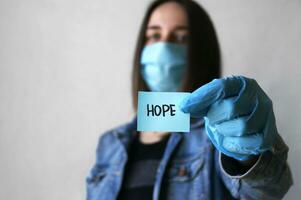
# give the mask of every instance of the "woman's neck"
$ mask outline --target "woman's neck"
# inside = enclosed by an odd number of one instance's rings
[[[158,142],[162,140],[162,139],[170,134],[169,132],[140,132],[139,137],[140,142],[146,144],[150,144]]]

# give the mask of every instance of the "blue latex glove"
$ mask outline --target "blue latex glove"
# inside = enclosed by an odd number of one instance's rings
[[[271,101],[254,79],[250,79],[242,76],[235,76],[221,79],[215,79],[211,82],[197,89],[182,101],[180,105],[181,110],[186,113],[190,113],[192,117],[204,117],[206,131],[210,139],[217,149],[226,155],[234,158],[238,160],[246,160],[250,158],[250,155],[258,155],[271,148],[275,140],[277,134],[277,130]]]

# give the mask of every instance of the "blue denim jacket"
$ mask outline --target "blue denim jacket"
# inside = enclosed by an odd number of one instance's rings
[[[217,151],[212,144],[205,133],[203,120],[191,120],[191,131],[187,133],[171,133],[162,159],[157,170],[156,180],[154,185],[153,200],[165,199],[168,200],[201,200],[212,199],[216,200],[221,199],[253,199],[260,200],[281,199],[292,185],[292,174],[286,161],[287,159],[288,148],[279,135],[277,141],[272,150],[266,152],[261,155],[255,164],[242,174],[229,174],[237,166],[232,166],[226,163],[228,159],[223,159],[224,155]],[[132,122],[108,131],[100,137],[96,152],[96,161],[94,165],[86,179],[87,195],[87,200],[112,200],[116,199],[121,188],[124,170],[128,157],[127,153],[131,143],[136,133],[136,117]]]

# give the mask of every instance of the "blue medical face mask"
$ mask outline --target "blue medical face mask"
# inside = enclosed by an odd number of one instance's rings
[[[145,46],[142,52],[140,63],[141,63],[141,67],[140,71],[142,76],[148,87],[151,91],[166,92],[171,92],[178,91],[182,83],[184,75],[186,70],[187,60],[187,49],[186,45],[163,42],[157,43]]]

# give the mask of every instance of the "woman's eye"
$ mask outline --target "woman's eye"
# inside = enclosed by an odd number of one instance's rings
[[[161,36],[159,35],[161,34],[154,34],[150,35],[146,38],[149,40],[159,40]]]
[[[187,43],[188,41],[188,35],[176,35],[175,40],[176,38],[176,42],[181,43]]]

